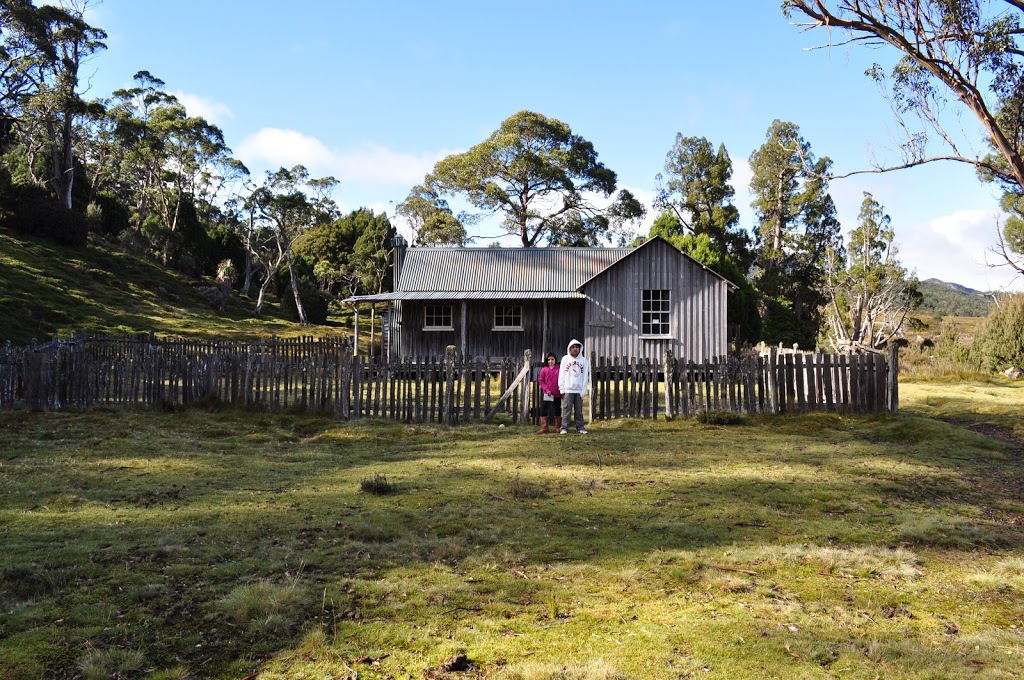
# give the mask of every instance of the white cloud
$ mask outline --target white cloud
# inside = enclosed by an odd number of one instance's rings
[[[993,212],[980,209],[958,211],[931,219],[926,223],[913,224],[901,229],[897,235],[901,259],[908,268],[915,269],[920,279],[936,278],[948,282],[958,283],[979,290],[1023,289],[1024,281],[1006,267],[994,268],[987,266],[999,261],[989,250],[995,241],[996,216]]]
[[[190,116],[199,116],[216,125],[221,125],[227,120],[234,118],[234,113],[226,104],[212,101],[196,95],[180,91],[170,92],[183,105]]]
[[[275,170],[279,167],[289,167],[300,164],[319,173],[326,167],[330,167],[333,156],[332,152],[316,138],[294,131],[275,128],[263,128],[256,133],[245,138],[238,146],[237,155],[248,167],[263,167]]]
[[[420,182],[438,161],[454,152],[445,151],[418,155],[398,152],[379,145],[367,143],[358,148],[344,151],[335,155],[335,160],[339,167],[339,179],[347,179],[358,180],[370,183],[396,183],[412,185]]]
[[[417,154],[399,152],[378,144],[366,143],[354,148],[338,150],[329,148],[317,138],[297,131],[277,128],[264,128],[244,139],[238,147],[238,157],[250,167],[277,168],[303,164],[315,175],[330,175],[343,182],[357,182],[370,185],[400,185],[407,188],[421,181],[439,160],[455,152],[445,151]]]

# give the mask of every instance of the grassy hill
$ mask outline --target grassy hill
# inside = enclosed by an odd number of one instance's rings
[[[948,283],[934,278],[919,282],[919,288],[923,295],[923,301],[917,311],[918,315],[930,313],[939,316],[976,317],[983,317],[988,315],[992,306],[992,300],[986,293],[972,289],[953,283]]]
[[[0,340],[19,344],[82,330],[97,333],[155,332],[160,335],[187,337],[217,337],[239,339],[260,336],[321,335],[341,331],[338,327],[324,326],[304,328],[282,317],[276,302],[265,304],[263,318],[252,318],[253,301],[234,294],[223,313],[217,311],[199,292],[199,287],[211,285],[211,281],[198,281],[170,271],[147,259],[93,245],[84,249],[68,248],[0,229]]]

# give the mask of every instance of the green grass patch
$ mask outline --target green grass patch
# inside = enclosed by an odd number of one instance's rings
[[[70,248],[0,229],[0,317],[5,321],[0,327],[0,340],[18,345],[84,330],[94,334],[122,335],[128,333],[151,332],[161,336],[245,339],[275,335],[283,337],[337,334],[348,321],[348,317],[331,319],[326,326],[304,327],[285,319],[275,299],[265,305],[261,318],[252,317],[256,299],[233,294],[223,312],[216,311],[200,292],[200,287],[212,285],[212,281],[194,280],[162,267],[158,263],[123,252],[100,240],[91,240],[87,248]]]
[[[225,411],[4,414],[0,426],[0,677],[239,678],[443,678],[600,679],[707,677],[1013,677],[1024,661],[1024,455],[1011,425],[1024,407],[1024,392],[1012,384],[906,385],[901,415],[861,417],[827,413],[745,419],[745,427],[710,426],[696,420],[595,422],[588,437],[536,437],[528,427],[406,425],[383,421],[342,422],[323,416]],[[400,493],[376,494],[363,486],[377,481],[401,480]]]

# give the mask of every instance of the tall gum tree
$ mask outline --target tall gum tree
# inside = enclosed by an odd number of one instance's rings
[[[592,143],[573,133],[568,124],[525,109],[509,117],[487,139],[461,154],[452,155],[438,162],[406,202],[420,194],[434,197],[463,196],[479,213],[465,216],[464,222],[473,223],[490,215],[501,214],[505,233],[519,238],[523,247],[563,241],[567,231],[577,229],[590,240],[594,231],[601,237],[643,215],[643,208],[627,190],[621,190],[609,207],[599,207],[594,197],[611,198],[616,188],[616,174],[599,162]]]
[[[905,132],[901,162],[856,172],[887,172],[941,160],[973,164],[983,180],[998,183],[1004,191],[1003,207],[1010,216],[997,228],[995,252],[1005,264],[1024,274],[1024,157],[1024,49],[1020,46],[1024,3],[1020,0],[783,0],[782,12],[805,29],[827,32],[827,47],[851,45],[890,46],[901,56],[889,71],[875,64],[867,74],[878,81],[890,103],[899,128]],[[943,123],[942,109],[949,99],[955,100],[976,119],[993,152],[986,154],[971,153]]]
[[[254,189],[248,199],[256,223],[257,237],[252,240],[254,257],[260,265],[263,277],[254,311],[255,317],[261,313],[266,291],[283,263],[288,263],[291,288],[301,324],[309,324],[301,298],[293,248],[296,239],[312,226],[329,222],[337,217],[337,206],[329,196],[338,182],[332,178],[311,179],[305,166],[297,165],[290,169],[282,168],[275,172],[268,171],[262,184]]]
[[[36,28],[41,30],[38,39],[42,41],[31,68],[26,72],[32,81],[33,93],[24,104],[24,130],[29,133],[26,146],[30,156],[29,168],[34,170],[39,153],[47,155],[48,183],[62,206],[71,210],[77,136],[77,120],[86,114],[89,107],[79,93],[79,71],[88,58],[105,47],[106,32],[89,25],[83,18],[89,4],[86,0],[67,0],[58,6],[44,5],[36,11]]]
[[[733,169],[731,159],[724,145],[720,145],[716,151],[709,140],[703,137],[688,137],[678,133],[674,144],[667,154],[663,172],[656,175],[657,189],[654,205],[657,209],[670,211],[687,232],[696,236],[707,234],[722,252],[734,260],[742,271],[750,266],[748,236],[738,229],[739,211],[732,202],[736,192],[731,183]]]
[[[798,126],[790,122],[775,120],[766,133],[765,143],[751,154],[749,161],[753,173],[750,188],[754,196],[752,204],[758,220],[754,230],[754,284],[760,294],[763,339],[771,344],[779,342],[810,348],[815,346],[821,323],[820,308],[825,301],[823,294],[825,255],[829,247],[842,250],[840,228],[826,178],[831,163],[827,157],[815,159],[808,142],[801,137]]]
[[[830,247],[827,259],[827,287],[829,299],[826,314],[829,342],[837,352],[880,352],[892,338],[901,336],[907,315],[920,301],[915,279],[900,262],[890,218],[870,193],[865,191],[857,227],[851,231],[847,245],[845,262],[841,253]]]

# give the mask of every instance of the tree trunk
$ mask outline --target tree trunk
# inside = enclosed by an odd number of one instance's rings
[[[255,307],[253,312],[253,316],[258,317],[261,315],[262,307],[264,303],[266,291],[272,280],[272,276],[268,276],[262,283],[260,287]]]
[[[289,246],[286,256],[289,267],[289,271],[291,286],[295,302],[300,324],[304,326],[310,325],[302,303],[298,285],[297,278],[291,254],[291,250]]]

